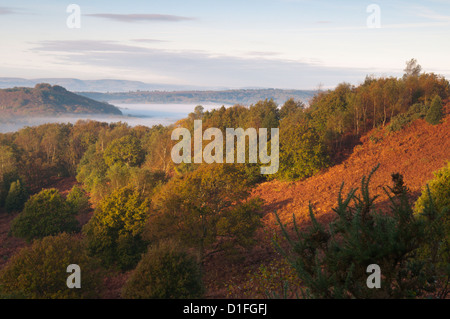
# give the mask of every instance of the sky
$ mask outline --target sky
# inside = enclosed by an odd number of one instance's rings
[[[246,88],[255,87],[297,89],[331,88],[342,82],[357,84],[364,81],[365,76],[401,76],[407,60],[415,58],[425,71],[450,77],[450,0],[407,1],[293,0],[215,0],[109,1],[99,0],[41,1],[0,0],[0,77],[43,78],[115,79],[130,80],[152,83],[187,85],[209,88]]]

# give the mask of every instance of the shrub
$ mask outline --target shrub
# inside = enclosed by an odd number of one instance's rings
[[[122,296],[126,298],[171,299],[198,298],[202,296],[204,290],[201,275],[201,270],[195,258],[182,249],[178,243],[169,241],[165,241],[149,248],[149,249],[137,266],[126,283],[122,291]]]
[[[434,222],[427,227],[426,232],[427,237],[426,244],[420,249],[420,258],[424,263],[431,264],[440,270],[442,283],[449,282],[450,274],[450,177],[450,161],[447,165],[435,172],[434,177],[423,189],[421,195],[416,202],[414,207],[414,211],[418,218],[425,219],[430,219]],[[440,295],[442,297],[448,294],[448,289],[444,283]]]
[[[7,172],[2,175],[0,175],[0,207],[4,207],[5,206],[6,198],[9,192],[12,183],[20,179],[19,175],[14,171],[10,172]]]
[[[76,212],[71,205],[69,205],[56,189],[45,189],[37,194],[32,196],[25,204],[24,210],[13,220],[11,227],[12,234],[17,237],[23,238],[28,241],[38,238],[42,238],[46,236],[53,235],[63,232],[75,232],[79,230],[79,224],[75,217]]]
[[[439,124],[443,116],[443,110],[442,101],[439,95],[436,95],[433,99],[426,115],[425,120],[429,123],[433,125],[435,125]]]
[[[407,112],[399,114],[391,118],[390,122],[386,128],[388,132],[392,132],[399,131],[405,126],[417,119],[426,117],[427,111],[427,106],[421,103],[416,103],[411,106]]]
[[[142,231],[148,217],[149,200],[143,197],[137,188],[125,187],[114,191],[105,199],[101,201],[96,209],[92,218],[85,226],[83,231],[87,236],[89,250],[91,254],[98,255],[107,266],[112,266],[116,264],[122,269],[130,269],[136,266],[145,250],[147,244],[141,237]]]
[[[80,186],[76,185],[74,185],[68,194],[66,200],[73,208],[77,213],[83,213],[88,211],[91,207],[90,203],[89,202],[89,198],[87,195]]]
[[[26,202],[28,197],[28,193],[19,180],[16,181],[11,183],[10,189],[6,198],[5,203],[5,207],[6,211],[10,213],[16,211],[21,211],[24,207],[25,202]]]
[[[428,186],[435,205],[438,210],[441,211],[446,207],[450,207],[450,160],[445,166],[433,173],[435,177],[427,183]],[[416,214],[422,213],[425,207],[430,200],[429,196],[426,185],[422,190],[421,196],[419,197],[415,203],[414,210]]]
[[[39,240],[34,241],[32,245],[24,248],[17,252],[9,261],[0,273],[0,298],[21,298],[44,299],[83,298],[93,298],[98,297],[101,290],[101,275],[98,263],[93,259],[87,256],[85,248],[81,240],[70,236],[66,233],[62,233],[57,236],[49,236]],[[70,289],[66,286],[67,279],[70,274],[66,272],[67,268],[71,264],[77,264],[81,270],[81,289],[76,288]]]

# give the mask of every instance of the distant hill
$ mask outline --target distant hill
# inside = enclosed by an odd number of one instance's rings
[[[52,85],[56,85],[61,86],[72,92],[101,92],[105,93],[110,92],[125,92],[143,90],[143,91],[164,90],[168,91],[183,90],[191,90],[206,89],[195,86],[162,84],[156,83],[146,83],[139,81],[134,81],[114,79],[84,80],[73,78],[47,78],[29,79],[5,77],[0,77],[0,89],[15,87],[33,87],[37,84],[42,83],[48,83]],[[213,88],[215,89],[224,89],[222,88]]]
[[[273,98],[278,104],[282,104],[290,98],[302,101],[306,103],[317,92],[310,90],[303,90],[264,88],[248,88],[200,87],[192,85],[176,85],[156,83],[146,83],[139,81],[120,80],[116,79],[82,80],[74,78],[47,78],[31,79],[0,77],[0,89],[16,87],[27,87],[32,88],[41,83],[48,83],[52,85],[62,86],[68,90],[95,100],[113,103],[130,103],[143,104],[148,103],[167,104],[171,103],[194,104],[221,104],[230,105],[239,104],[248,105],[253,104],[261,100]]]
[[[261,100],[272,99],[278,104],[282,104],[291,98],[302,101],[307,104],[309,99],[313,97],[316,91],[302,90],[263,89],[237,89],[235,90],[230,90],[216,91],[212,90],[204,91],[145,91],[110,93],[86,92],[78,92],[82,95],[100,101],[107,101],[111,103],[135,104],[155,103],[162,104],[166,103],[195,104],[221,104],[230,105],[239,104],[248,105],[253,104]]]
[[[64,88],[60,86],[41,83],[32,88],[24,87],[17,87],[6,89],[0,89],[0,116],[4,117],[10,115],[20,115],[24,116],[37,115],[52,115],[75,114],[107,114],[122,115],[121,111],[116,107],[108,103],[95,101],[87,97],[76,94],[68,91]]]

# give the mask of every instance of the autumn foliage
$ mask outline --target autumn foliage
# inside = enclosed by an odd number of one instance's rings
[[[448,112],[450,88],[447,79],[433,73],[423,73],[416,60],[407,62],[403,78],[367,76],[359,86],[343,82],[333,89],[317,92],[308,104],[288,98],[283,105],[277,105],[273,99],[265,99],[249,106],[237,105],[205,111],[200,104],[185,118],[172,125],[149,127],[81,120],[74,124],[47,124],[0,135],[0,196],[1,230],[5,264],[1,273],[0,293],[2,297],[55,298],[99,296],[96,286],[79,295],[51,281],[68,276],[62,266],[77,261],[91,273],[113,286],[124,298],[185,298],[223,295],[225,290],[233,296],[343,298],[441,297],[446,295],[445,286],[448,264],[448,168],[442,168],[426,186],[427,174],[440,166],[443,158],[448,160]],[[280,138],[279,171],[268,176],[260,173],[260,163],[244,164],[176,164],[171,160],[172,130],[177,127],[187,128],[193,136],[194,120],[202,120],[202,130],[215,127],[225,133],[226,128],[279,128]],[[299,217],[298,240],[293,242],[295,248],[285,254],[291,265],[280,258],[266,238],[273,235],[278,240],[281,231],[290,236],[295,229],[284,226],[292,215]],[[374,260],[380,261],[384,270],[384,289],[368,293],[360,281],[367,275],[361,267]],[[20,95],[34,97],[62,99],[69,97],[61,88],[41,85],[31,90],[13,89],[1,93],[9,98]],[[357,193],[355,182],[377,163],[382,161],[397,169],[395,192],[390,192],[385,182],[391,173],[384,166],[364,180]],[[406,186],[413,178],[415,190],[408,192],[400,183],[403,171],[407,171]],[[111,273],[106,279],[96,272],[97,261]],[[337,177],[352,187],[348,191],[335,186]],[[225,264],[238,271],[231,280],[223,275],[228,271]],[[369,191],[369,180],[377,179],[377,195]],[[65,189],[54,189],[53,185],[70,180]],[[8,248],[10,242],[25,249],[14,252]],[[279,213],[281,228],[272,217],[275,210]],[[338,200],[332,212],[331,198]],[[388,192],[379,194],[384,185]]]

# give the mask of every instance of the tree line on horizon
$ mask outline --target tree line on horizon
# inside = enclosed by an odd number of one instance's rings
[[[315,90],[302,90],[284,89],[262,88],[260,89],[240,89],[218,90],[191,90],[165,91],[159,90],[147,91],[113,92],[109,93],[93,92],[79,92],[79,94],[98,101],[107,101],[113,103],[133,104],[140,103],[157,103],[189,104],[200,103],[234,105],[235,103],[248,105],[253,104],[260,100],[271,99],[278,103],[282,103],[290,98],[297,100],[306,101],[315,94]]]

